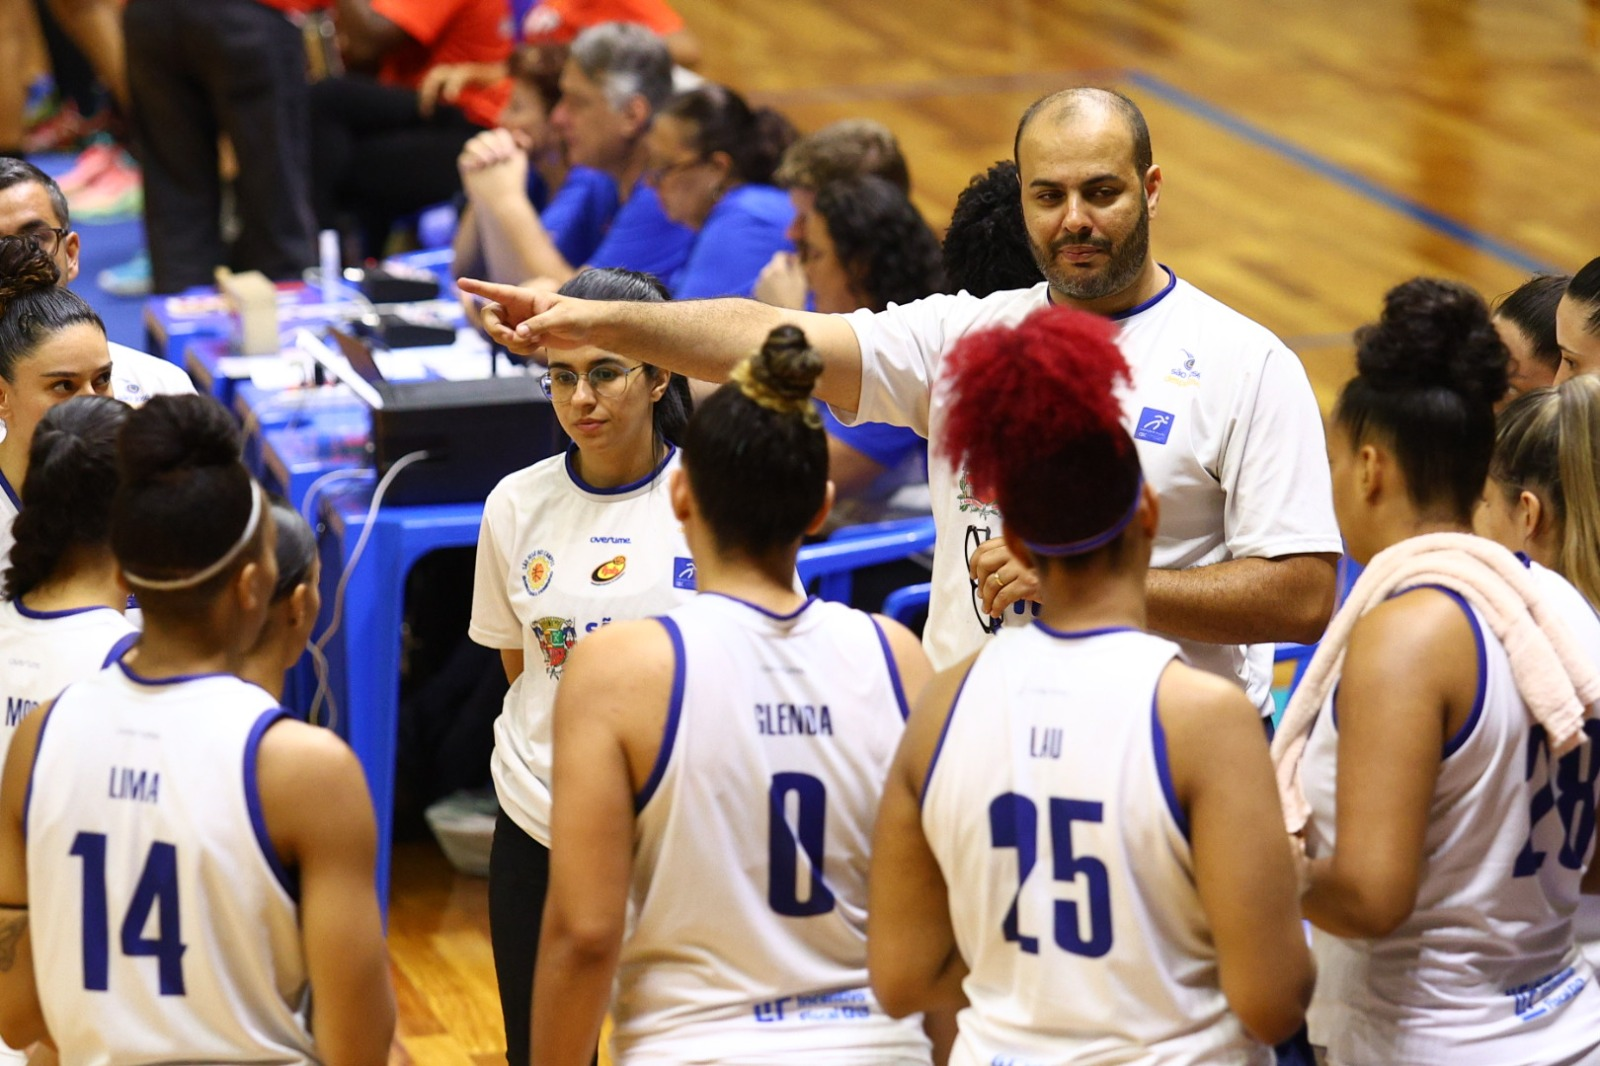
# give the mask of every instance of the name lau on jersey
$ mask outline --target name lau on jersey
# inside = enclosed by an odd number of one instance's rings
[[[755,707],[755,718],[759,733],[763,735],[833,735],[830,710],[827,705],[819,705],[784,703],[757,703]]]
[[[1059,759],[1062,753],[1063,729],[1051,727],[1042,728],[1030,726],[1029,743],[1029,755],[1033,758]]]
[[[159,773],[135,768],[113,766],[110,770],[108,794],[110,798],[127,800],[146,803],[157,803],[159,798]]]

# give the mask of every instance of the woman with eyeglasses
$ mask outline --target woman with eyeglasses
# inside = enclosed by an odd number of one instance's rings
[[[551,711],[563,666],[576,641],[610,622],[662,614],[691,597],[695,583],[692,559],[671,505],[667,486],[691,404],[686,379],[593,346],[553,351],[544,383],[561,426],[573,440],[569,450],[506,477],[487,498],[480,535],[469,637],[499,651],[511,686],[496,725],[492,772],[500,805],[490,861],[490,926],[511,1066],[527,1062],[533,975],[548,880],[552,770]],[[590,299],[660,302],[668,298],[659,280],[619,268],[583,272],[560,288],[561,294]]]
[[[787,192],[771,184],[784,150],[797,138],[795,128],[780,114],[768,108],[752,109],[739,95],[726,87],[709,83],[671,98],[657,115],[647,136],[650,166],[644,177],[655,189],[667,218],[697,233],[685,264],[668,282],[675,299],[752,295],[762,270],[775,254],[794,250],[787,234],[795,213]]]
[[[49,254],[30,237],[0,237],[0,418],[5,424],[5,435],[0,441],[0,566],[8,559],[12,543],[11,527],[21,507],[21,492],[28,471],[30,449],[36,427],[51,408],[79,395],[112,395],[112,364],[102,320],[80,296],[58,285],[59,269]]]

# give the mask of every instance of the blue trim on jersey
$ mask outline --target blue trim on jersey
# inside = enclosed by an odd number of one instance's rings
[[[1169,267],[1158,263],[1160,267],[1168,276],[1167,284],[1154,296],[1129,309],[1106,316],[1113,321],[1121,321],[1132,317],[1150,309],[1171,293],[1175,288],[1177,280],[1175,273]]]
[[[243,758],[243,785],[245,801],[258,846],[277,880],[287,893],[298,902],[298,881],[283,864],[269,836],[261,802],[258,779],[258,750],[263,735],[274,723],[291,717],[283,707],[276,707],[262,713],[253,725],[245,742]]]
[[[953,697],[944,723],[924,777],[921,793],[918,798],[919,811],[923,809],[930,786],[952,722],[955,716],[963,691],[971,673],[971,664],[966,672]]]
[[[3,472],[0,472],[0,489],[16,508],[20,511],[22,506],[19,496]]]
[[[236,675],[223,672],[189,675],[181,675],[168,678],[155,679],[143,677],[134,672],[126,663],[119,661],[115,664],[129,680],[137,684],[149,687],[172,685],[218,677],[235,677]]]
[[[819,596],[810,596],[796,609],[786,614],[775,612],[746,600],[723,593],[713,592],[708,592],[704,595],[716,596],[733,601],[774,620],[786,622],[794,620],[814,603],[818,602]]]
[[[1190,841],[1190,824],[1178,800],[1171,776],[1165,732],[1160,719],[1157,695],[1153,693],[1151,704],[1152,745],[1155,767],[1165,801],[1173,820],[1186,841]]]
[[[613,496],[625,494],[646,486],[660,476],[677,451],[676,447],[668,441],[665,456],[648,475],[633,482],[610,488],[603,488],[590,485],[578,473],[573,461],[574,455],[579,451],[576,444],[570,445],[565,455],[565,470],[576,487],[586,493],[601,496]]]
[[[125,634],[112,646],[102,664],[102,670],[120,661],[127,652],[138,640],[141,634],[137,632]]]
[[[36,740],[32,763],[30,767],[28,783],[25,792],[22,820],[22,835],[26,844],[27,838],[31,801],[36,775],[37,764],[49,723],[57,706],[70,687],[62,690],[51,704],[49,712],[41,721],[41,725]]]
[[[44,611],[28,608],[20,598],[12,601],[15,608],[21,616],[36,620],[52,620],[64,618],[99,610],[113,610],[115,609],[99,605],[64,609],[52,611]]]
[[[1111,626],[1085,630],[1069,631],[1057,630],[1047,625],[1041,620],[1035,619],[1032,624],[1051,637],[1070,640],[1084,639],[1109,634],[1127,632],[1141,632],[1136,627],[1124,626]]]
[[[877,618],[869,615],[869,619],[872,623],[882,648],[901,717],[903,721],[909,718],[910,709],[898,667],[886,634]]]
[[[1531,570],[1532,566],[1532,560],[1524,551],[1518,551],[1514,553],[1516,558],[1521,562],[1525,569]]]
[[[674,673],[668,713],[658,754],[649,776],[635,799],[634,810],[636,815],[642,811],[656,792],[670,762],[680,722],[686,678],[686,655],[681,631],[675,621],[662,615],[656,619],[665,629],[674,649]]]

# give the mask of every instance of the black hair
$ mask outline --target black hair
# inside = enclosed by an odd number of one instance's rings
[[[1493,313],[1495,317],[1504,319],[1516,326],[1532,345],[1535,358],[1550,371],[1556,370],[1560,363],[1560,349],[1556,337],[1556,310],[1571,278],[1565,275],[1538,274],[1532,277],[1500,300]]]
[[[5,597],[16,600],[51,580],[71,548],[109,546],[112,503],[117,485],[116,448],[117,434],[130,412],[126,404],[108,397],[80,396],[51,408],[37,426],[29,448],[29,472],[21,491],[21,509],[12,526],[14,542],[5,576]]]
[[[8,156],[0,158],[0,191],[24,184],[37,184],[45,189],[60,227],[70,227],[70,218],[67,198],[56,181],[35,165],[23,159]]]
[[[597,268],[580,272],[559,288],[558,294],[582,299],[653,303],[669,301],[670,295],[664,283],[652,274],[619,268]],[[652,417],[656,439],[681,446],[693,408],[693,399],[687,378],[646,362],[645,371],[653,382],[666,372],[670,378],[666,392],[654,405]]]
[[[994,292],[1033,287],[1044,279],[1032,251],[1022,212],[1020,180],[1016,162],[1008,160],[996,162],[984,173],[974,176],[959,196],[942,244],[942,263],[952,287],[982,298]]]
[[[270,500],[270,513],[276,529],[275,557],[277,562],[278,578],[269,602],[275,604],[285,601],[298,587],[306,582],[316,561],[318,552],[315,534],[303,516],[286,499],[273,495]]]
[[[907,303],[947,289],[937,237],[901,189],[880,177],[864,176],[831,182],[818,190],[815,208],[823,220],[842,267],[868,299],[870,310],[881,311],[890,303]]]
[[[1355,331],[1358,374],[1342,390],[1334,414],[1355,447],[1376,438],[1394,451],[1405,478],[1411,502],[1422,511],[1445,511],[1452,520],[1468,521],[1482,494],[1494,447],[1495,421],[1493,406],[1508,389],[1507,352],[1492,324],[1487,306],[1478,293],[1456,282],[1417,277],[1388,291],[1380,320]]]
[[[569,48],[565,45],[524,45],[514,48],[508,61],[508,72],[513,79],[526,85],[539,97],[547,114],[552,111],[560,99],[560,74],[568,56]]]
[[[1058,108],[1064,116],[1076,113],[1085,101],[1093,100],[1115,111],[1126,122],[1132,143],[1132,162],[1141,180],[1153,163],[1153,151],[1148,126],[1140,108],[1132,99],[1118,91],[1093,87],[1075,87],[1053,93],[1037,100],[1026,109],[1019,121],[1014,139],[1013,158],[1020,161],[1020,143],[1022,135],[1033,119],[1046,110]]]
[[[810,395],[824,365],[799,328],[787,325],[773,329],[759,352],[739,365],[730,381],[703,403],[690,421],[682,459],[695,499],[719,547],[759,558],[797,543],[825,500],[828,475],[827,438]]]
[[[12,382],[16,364],[30,355],[45,340],[75,324],[92,324],[102,335],[106,332],[103,321],[81,297],[60,285],[60,271],[53,259],[26,237],[0,236],[0,376]]]
[[[692,146],[700,158],[709,158],[713,153],[724,152],[732,161],[732,174],[738,182],[770,184],[786,149],[797,139],[797,131],[785,116],[770,108],[752,109],[742,97],[731,89],[713,82],[673,96],[659,113],[681,120],[691,128],[689,136]]]
[[[203,570],[224,557],[245,533],[259,490],[241,460],[242,445],[239,427],[227,410],[210,397],[191,395],[158,395],[128,416],[119,435],[117,457],[119,480],[112,511],[112,548],[125,573],[157,581],[182,578]],[[258,522],[252,543],[215,576],[189,589],[155,590],[132,583],[146,613],[197,613],[244,565],[258,559],[265,522]]]
[[[1588,333],[1600,334],[1600,256],[1590,261],[1574,275],[1568,285],[1565,295],[1577,302],[1587,306],[1588,314],[1585,328]]]

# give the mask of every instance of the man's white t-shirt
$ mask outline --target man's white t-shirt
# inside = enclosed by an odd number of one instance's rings
[[[112,395],[134,407],[142,406],[151,396],[158,394],[191,394],[195,392],[194,384],[185,371],[171,363],[113,342],[107,342],[112,362]],[[20,504],[18,498],[20,486],[13,487],[0,475],[0,574],[9,564],[9,556],[14,539],[10,530]],[[0,440],[5,438],[5,425],[0,421]]]
[[[1150,300],[1117,316],[1120,346],[1132,369],[1133,389],[1123,397],[1124,422],[1136,442],[1145,478],[1157,490],[1163,510],[1151,561],[1154,568],[1183,569],[1240,558],[1340,552],[1320,411],[1300,360],[1271,332],[1171,274],[1165,288]],[[862,390],[858,412],[837,412],[843,421],[874,421],[908,426],[931,440],[929,479],[938,537],[925,645],[935,667],[945,669],[977,649],[996,626],[979,612],[980,599],[968,576],[969,559],[979,544],[1002,533],[998,507],[973,495],[964,476],[939,451],[945,407],[940,381],[941,360],[964,335],[980,329],[1014,325],[1048,304],[1048,282],[1029,289],[999,292],[980,299],[965,293],[933,296],[881,312],[859,311],[847,315],[862,350]],[[1269,711],[1272,648],[1179,641],[1188,662],[1241,683],[1257,706]],[[1025,625],[1034,605],[1018,604],[1006,612],[1005,625]]]

